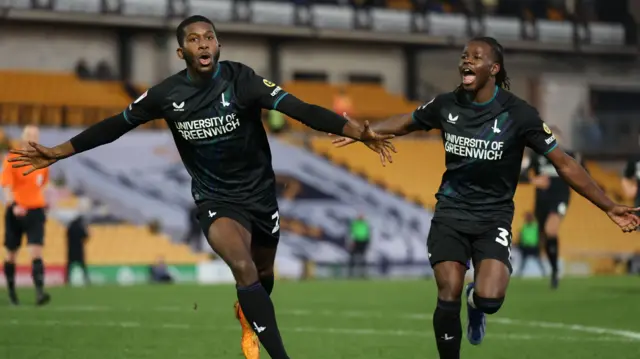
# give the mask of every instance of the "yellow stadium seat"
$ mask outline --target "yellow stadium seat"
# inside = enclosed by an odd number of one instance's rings
[[[120,111],[132,101],[119,81],[101,81],[83,80],[71,73],[61,73],[13,71],[0,70],[0,76],[3,80],[3,85],[0,89],[0,103],[2,107],[0,114],[8,123],[27,123],[49,125],[62,125],[63,111],[66,111],[68,121],[70,125],[85,125],[95,122]]]

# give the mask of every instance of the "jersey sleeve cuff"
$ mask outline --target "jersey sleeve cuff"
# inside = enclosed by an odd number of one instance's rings
[[[548,150],[544,153],[545,156],[557,148],[558,144],[557,143],[555,144]]]
[[[274,102],[272,107],[274,111],[275,110],[276,110],[278,105],[282,99],[288,95],[288,92],[283,92]]]
[[[132,125],[136,125],[128,118],[127,113],[127,109],[125,109],[122,113],[123,116],[126,122]]]

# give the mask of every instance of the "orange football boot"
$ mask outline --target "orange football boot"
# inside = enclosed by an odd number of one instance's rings
[[[242,332],[241,345],[242,351],[246,359],[259,359],[260,355],[260,345],[258,337],[255,333],[245,317],[239,304],[240,303],[236,301],[234,305],[236,319],[240,322],[242,328]]]

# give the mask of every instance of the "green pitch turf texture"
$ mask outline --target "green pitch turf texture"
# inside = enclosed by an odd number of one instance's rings
[[[109,359],[242,358],[239,346],[241,329],[233,316],[234,286],[171,285],[167,286],[52,288],[53,301],[48,307],[34,308],[32,289],[21,289],[22,307],[8,307],[5,290],[0,291],[0,359]],[[438,358],[433,336],[431,316],[435,306],[435,285],[432,280],[414,281],[371,281],[277,282],[273,296],[284,341],[292,358],[305,359]],[[640,277],[613,277],[609,278],[565,279],[558,291],[551,292],[546,281],[513,279],[502,311],[488,319],[488,335],[480,346],[474,347],[463,340],[462,357],[477,359],[541,359],[640,358]],[[269,358],[263,349],[262,358]]]

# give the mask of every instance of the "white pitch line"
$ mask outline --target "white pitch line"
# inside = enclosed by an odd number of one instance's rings
[[[492,322],[509,325],[520,325],[530,327],[547,328],[564,329],[562,330],[574,331],[597,334],[604,334],[627,338],[637,341],[640,340],[640,332],[637,332],[626,330],[611,329],[607,328],[570,324],[549,322],[533,321],[527,321],[505,318],[492,318]]]
[[[237,326],[201,326],[182,323],[165,323],[152,325],[148,325],[138,322],[114,322],[110,321],[104,322],[66,321],[46,320],[42,321],[32,320],[22,320],[12,319],[7,321],[0,321],[0,326],[49,326],[119,328],[123,329],[142,328],[180,330],[202,329],[232,331],[238,331],[241,329]],[[361,336],[382,336],[430,338],[434,335],[432,331],[386,330],[349,328],[315,327],[284,327],[283,332],[291,331],[296,333],[327,334]],[[628,338],[602,337],[586,337],[543,335],[496,333],[490,333],[486,337],[501,340],[542,341],[595,342],[635,343],[635,341]]]
[[[488,322],[497,324],[522,326],[536,328],[550,328],[578,332],[614,336],[631,340],[640,341],[640,332],[592,326],[556,322],[528,321],[496,316],[492,316],[488,318]],[[418,321],[430,320],[433,316],[429,313],[400,313],[389,316],[377,311],[341,311],[319,310],[297,309],[284,309],[276,311],[278,315],[305,316],[317,316],[363,318],[391,318],[397,320],[420,320]],[[135,311],[182,312],[193,310],[190,306],[168,306],[145,308],[117,308],[106,306],[57,306],[48,308],[46,310],[69,312],[95,312],[116,311],[120,312]],[[220,310],[216,310],[212,311],[207,308],[204,312],[223,312]],[[12,309],[20,310],[20,307]]]

